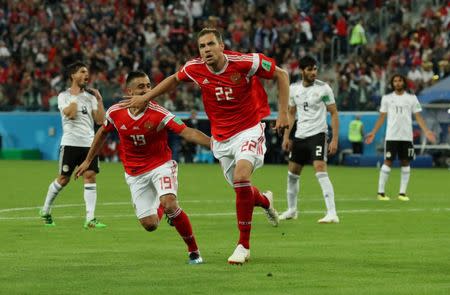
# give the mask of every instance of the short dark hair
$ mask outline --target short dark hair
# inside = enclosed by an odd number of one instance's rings
[[[208,34],[214,34],[217,39],[220,42],[218,43],[223,43],[223,41],[221,33],[215,28],[211,28],[205,27],[207,28],[203,28],[197,35],[197,40],[201,37]]]
[[[126,80],[126,86],[129,87],[129,86],[134,79],[139,78],[147,77],[147,74],[145,72],[141,71],[130,71],[132,72],[128,73]]]
[[[406,77],[403,75],[399,73],[395,73],[391,78],[390,82],[390,86],[393,91],[394,89],[394,87],[393,82],[396,77],[400,77],[403,81],[404,85],[403,89],[406,90],[407,90],[408,86]]]
[[[67,66],[67,74],[69,79],[72,80],[71,76],[77,72],[80,68],[85,67],[87,68],[87,65],[84,63],[80,61],[77,61]]]
[[[303,57],[299,60],[299,68],[303,70],[308,67],[312,67],[316,65],[317,65],[317,60],[311,56],[307,55]]]

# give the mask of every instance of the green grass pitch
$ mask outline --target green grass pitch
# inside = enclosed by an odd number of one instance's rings
[[[270,227],[260,208],[255,208],[251,245],[251,261],[243,266],[229,265],[225,262],[234,249],[238,234],[235,217],[234,192],[226,183],[218,165],[180,165],[179,170],[179,199],[181,206],[189,215],[203,256],[206,261],[203,265],[187,265],[186,247],[173,228],[162,222],[157,231],[149,233],[141,228],[132,209],[128,187],[125,182],[121,165],[102,163],[98,181],[98,196],[96,216],[109,227],[102,230],[86,230],[82,228],[84,220],[84,205],[81,180],[71,182],[56,199],[53,214],[57,227],[45,228],[38,217],[38,208],[42,205],[49,183],[57,174],[57,163],[41,161],[0,161],[0,294],[334,294],[450,294],[450,171],[442,169],[413,169],[408,190],[411,202],[401,202],[396,199],[400,180],[399,168],[392,169],[386,192],[392,199],[389,203],[375,200],[378,177],[378,168],[359,168],[329,167],[329,174],[335,189],[337,209],[342,223],[335,225],[320,225],[315,222],[324,214],[324,202],[311,166],[305,169],[301,178],[300,215],[298,220],[282,222],[278,228]],[[269,189],[274,192],[276,209],[281,212],[286,206],[285,196],[287,167],[267,165],[255,173],[253,183],[263,190]]]

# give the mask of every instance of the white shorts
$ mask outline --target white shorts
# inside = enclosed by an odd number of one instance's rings
[[[140,219],[148,216],[157,214],[157,210],[160,204],[160,197],[167,194],[172,194],[177,195],[177,190],[178,186],[177,179],[177,175],[178,167],[176,161],[170,160],[162,165],[146,173],[136,176],[132,176],[125,173],[125,179],[130,188],[132,201],[136,216]]]
[[[253,167],[253,170],[263,166],[264,160],[264,155],[266,151],[264,128],[265,130],[265,123],[258,123],[258,124],[235,135],[227,140],[219,142],[213,138],[211,148],[215,157],[219,160],[225,177],[227,181],[230,185],[233,185],[233,176],[236,163],[240,160],[245,159],[252,163]]]

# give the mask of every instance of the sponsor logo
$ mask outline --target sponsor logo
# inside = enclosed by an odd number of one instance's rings
[[[237,84],[241,81],[242,77],[240,73],[236,72],[236,73],[231,74],[230,78],[232,82]]]
[[[139,130],[140,128],[137,126],[135,126],[131,129],[135,130]]]
[[[270,71],[272,66],[272,62],[268,61],[263,59],[261,64],[263,69],[267,71]]]

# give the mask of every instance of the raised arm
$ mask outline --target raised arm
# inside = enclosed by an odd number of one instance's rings
[[[289,88],[289,78],[288,73],[284,70],[276,66],[274,73],[273,78],[277,83],[278,89],[278,117],[276,123],[274,127],[281,136],[285,130],[285,129],[289,127],[288,116],[288,110]]]
[[[104,144],[105,143],[108,132],[107,133],[103,126],[101,126],[98,130],[95,136],[92,144],[87,155],[85,161],[84,159],[83,163],[78,166],[74,174],[74,178],[76,179],[80,176],[82,176],[84,172],[88,169],[92,161],[95,157],[100,151]]]
[[[427,127],[425,121],[419,111],[415,113],[415,118],[418,124],[424,133],[426,137],[430,142],[434,143],[436,142],[436,138],[434,133]]]
[[[97,101],[97,106],[98,106],[97,110],[93,111],[93,118],[96,123],[96,124],[101,125],[103,122],[105,118],[105,111],[101,94],[100,93],[97,89],[91,88],[90,88],[86,90],[95,96],[95,98]]]
[[[151,99],[153,99],[163,94],[174,90],[180,82],[177,77],[177,73],[176,73],[166,78],[156,86],[144,95],[140,96],[126,96],[127,100],[124,101],[119,104],[121,107],[130,108],[136,108],[143,109]]]
[[[331,105],[327,105],[327,111],[330,112],[331,118],[332,138],[330,143],[328,147],[328,151],[331,155],[337,153],[339,134],[339,121],[338,112],[336,104],[329,104]]]
[[[381,112],[376,122],[374,127],[371,132],[368,133],[365,140],[365,143],[368,144],[372,143],[373,140],[376,134],[379,129],[383,124],[387,113]]]
[[[202,132],[196,129],[188,127],[186,127],[179,135],[185,139],[186,140],[190,142],[198,144],[208,148],[210,147],[210,137],[209,137]]]

